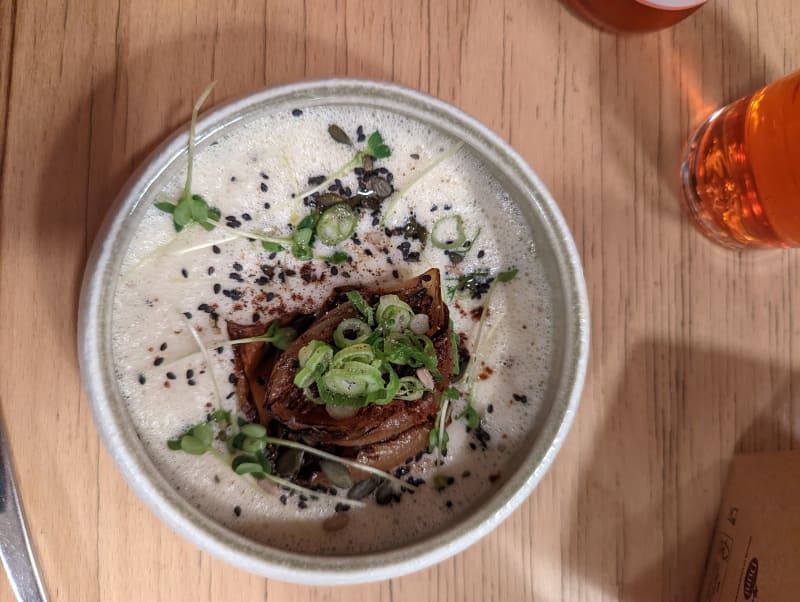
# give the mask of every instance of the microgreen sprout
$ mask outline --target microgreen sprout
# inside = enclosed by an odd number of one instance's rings
[[[490,278],[488,271],[475,272],[469,275],[460,277],[455,289],[469,290],[474,294],[478,292],[483,296],[481,316],[478,323],[474,341],[474,356],[470,362],[464,380],[464,385],[467,391],[465,397],[466,407],[455,419],[465,418],[470,429],[475,430],[480,426],[480,416],[474,407],[477,385],[475,378],[475,372],[480,362],[480,348],[492,295],[498,283],[507,283],[514,279],[518,273],[518,269],[513,267],[496,273],[496,277]],[[451,343],[455,360],[454,374],[458,374],[459,369],[457,349],[458,339],[453,337],[452,322],[451,323]]]
[[[447,454],[447,445],[449,441],[449,436],[446,429],[446,424],[450,401],[458,399],[460,395],[456,389],[451,387],[447,389],[443,392],[439,401],[440,407],[435,419],[435,426],[431,430],[429,434],[429,451],[437,450],[437,464],[443,463],[443,459]]]
[[[414,177],[412,178],[396,193],[392,197],[384,212],[380,222],[380,226],[384,227],[396,208],[399,201],[416,183],[443,162],[455,154],[463,145],[464,141],[458,141],[451,146],[437,157],[425,168],[416,172]]]
[[[297,336],[297,332],[292,326],[282,326],[278,320],[272,322],[263,335],[239,339],[235,339],[217,342],[210,344],[208,349],[217,349],[223,347],[249,343],[261,343],[270,344],[281,350],[286,350]]]
[[[393,483],[402,489],[413,490],[415,486],[379,469],[354,461],[345,459],[335,455],[298,442],[270,436],[261,424],[241,421],[235,436],[228,436],[227,432],[233,425],[230,412],[220,408],[208,416],[207,421],[188,427],[180,436],[166,441],[169,449],[195,455],[202,455],[209,453],[224,463],[240,476],[248,475],[257,480],[268,480],[284,487],[330,499],[341,500],[339,496],[326,494],[305,488],[274,474],[275,470],[265,452],[266,446],[286,447],[299,450],[329,461],[375,475]],[[227,440],[227,449],[230,455],[223,454],[214,444],[215,440]],[[348,499],[348,505],[363,506],[362,502]]]
[[[261,343],[270,344],[281,350],[285,350],[293,342],[297,335],[296,330],[290,326],[282,326],[280,322],[276,320],[271,323],[263,335],[238,339],[232,339],[214,342],[204,345],[198,335],[195,339],[200,349],[196,351],[171,360],[162,366],[169,366],[178,362],[186,359],[198,353],[203,353],[208,363],[209,360],[208,351],[241,344],[252,343]],[[193,335],[197,332],[189,325]]]
[[[298,196],[305,197],[326,189],[330,183],[347,172],[354,167],[364,163],[367,157],[374,159],[383,159],[391,156],[391,149],[385,143],[379,131],[375,129],[367,139],[366,147],[355,152],[354,157],[334,172],[311,189],[304,192]],[[339,126],[331,125],[328,130],[332,138],[337,142],[350,146],[354,146],[350,139]]]
[[[217,221],[221,218],[220,211],[215,208],[210,208],[203,197],[191,192],[192,182],[192,175],[195,141],[195,131],[198,114],[200,109],[216,84],[216,80],[209,84],[197,100],[193,108],[187,150],[187,170],[185,183],[183,191],[176,203],[161,201],[154,203],[157,208],[172,215],[174,228],[179,233],[189,224],[196,223],[208,231],[214,229],[214,224],[209,220]]]

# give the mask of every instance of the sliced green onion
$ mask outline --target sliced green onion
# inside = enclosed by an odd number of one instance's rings
[[[338,347],[343,348],[360,343],[367,339],[372,332],[372,330],[367,323],[357,318],[350,318],[342,321],[336,328],[333,334],[333,340]]]
[[[316,232],[317,236],[322,243],[331,246],[338,244],[351,236],[355,230],[358,220],[358,215],[355,211],[345,204],[337,204],[330,207],[323,212],[316,227]]]
[[[407,376],[399,379],[399,390],[395,396],[396,398],[411,401],[416,400],[421,398],[427,389],[417,377],[413,376]]]
[[[319,340],[312,340],[301,348],[298,353],[298,357],[299,363],[301,368],[304,368],[312,354],[319,348],[322,347],[327,346],[327,344]]]
[[[368,394],[366,400],[367,403],[373,403],[377,405],[384,405],[396,398],[400,385],[400,381],[394,369],[389,364],[384,362],[383,366],[388,373],[389,377],[389,381],[383,390],[378,391]]]
[[[295,376],[293,384],[299,388],[303,388],[307,387],[319,377],[325,370],[328,366],[333,356],[333,349],[328,345],[319,341],[312,341],[312,343],[318,343],[312,353],[308,355],[304,366]]]
[[[346,293],[348,299],[351,303],[363,316],[367,320],[368,325],[373,326],[374,324],[374,309],[368,305],[361,294],[357,291],[353,290]]]
[[[348,397],[356,397],[379,391],[385,387],[380,370],[370,365],[359,362],[348,362],[340,368],[332,368],[322,375],[321,379],[327,389],[334,393]]]
[[[464,244],[466,237],[463,226],[463,220],[460,215],[454,214],[442,218],[433,225],[431,232],[431,244],[439,249],[450,250],[460,247]]]
[[[383,327],[396,332],[401,332],[409,325],[414,313],[410,306],[399,298],[397,295],[383,295],[379,301],[376,310],[376,318],[378,323]]]
[[[342,349],[335,354],[331,363],[332,367],[338,367],[347,362],[356,361],[369,364],[375,359],[374,351],[370,345],[363,343],[359,343],[348,346]]]
[[[390,307],[395,306],[403,308],[413,314],[412,308],[406,303],[400,299],[397,295],[391,294],[381,296],[376,311],[376,317],[379,323],[382,321],[384,312]]]
[[[392,332],[403,332],[410,325],[413,314],[404,308],[396,305],[393,305],[386,308],[382,315],[380,323],[383,328]]]

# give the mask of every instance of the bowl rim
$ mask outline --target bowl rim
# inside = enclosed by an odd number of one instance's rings
[[[117,468],[140,499],[178,534],[211,554],[241,568],[266,577],[303,584],[326,585],[364,583],[399,576],[425,568],[458,553],[486,535],[523,502],[550,467],[569,430],[578,407],[588,363],[589,341],[589,304],[580,258],[563,216],[545,185],[515,150],[491,130],[456,107],[421,92],[390,83],[358,79],[338,78],[305,81],[259,90],[215,107],[198,120],[196,138],[198,143],[285,97],[297,101],[334,97],[341,105],[350,102],[395,110],[446,131],[457,130],[470,148],[488,147],[500,157],[491,167],[503,171],[528,198],[515,198],[515,203],[531,203],[545,229],[564,295],[566,329],[561,376],[551,408],[533,445],[529,448],[519,469],[468,516],[430,537],[392,550],[368,554],[328,556],[290,552],[255,542],[216,523],[177,494],[158,471],[136,435],[123,401],[113,394],[113,378],[109,377],[103,322],[110,300],[107,283],[118,276],[109,266],[121,250],[116,241],[133,209],[161,174],[184,152],[188,138],[185,126],[172,134],[141,163],[121,190],[97,234],[84,273],[78,318],[78,354],[82,380],[98,430]]]

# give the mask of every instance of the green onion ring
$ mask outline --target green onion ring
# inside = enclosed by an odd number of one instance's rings
[[[463,219],[459,214],[449,215],[438,220],[433,226],[431,230],[431,242],[434,247],[445,250],[450,250],[458,248],[464,244],[466,237],[463,226]],[[453,221],[455,225],[456,235],[455,239],[445,238],[443,230],[448,228]]]
[[[334,343],[340,348],[344,348],[356,344],[361,343],[368,338],[372,331],[368,324],[357,318],[348,318],[339,323],[334,331],[333,336]],[[350,332],[356,332],[355,338],[350,338],[344,335]]]
[[[320,241],[328,246],[332,246],[340,243],[349,238],[355,230],[358,220],[358,215],[355,211],[345,204],[337,204],[330,207],[323,212],[316,227],[316,234]]]

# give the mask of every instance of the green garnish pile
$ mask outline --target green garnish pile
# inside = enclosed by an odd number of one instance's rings
[[[428,329],[428,315],[414,313],[411,307],[396,295],[383,295],[374,306],[369,305],[357,291],[350,291],[346,295],[361,316],[343,320],[335,329],[332,343],[314,340],[303,346],[298,355],[300,369],[295,376],[294,385],[304,390],[305,397],[316,403],[360,407],[373,403],[381,406],[395,399],[416,400],[432,388],[430,380],[426,386],[418,376],[398,376],[397,369],[401,366],[413,369],[424,368],[437,382],[442,379],[438,366],[438,358],[432,341],[425,333]]]

